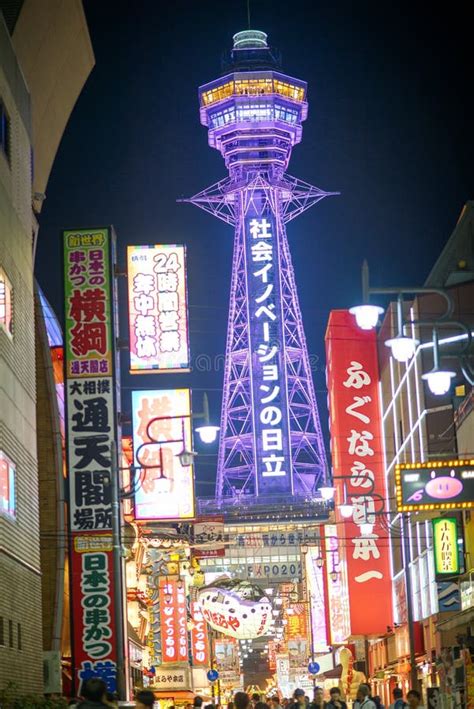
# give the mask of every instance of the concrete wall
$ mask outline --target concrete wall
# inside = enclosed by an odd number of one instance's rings
[[[13,293],[13,334],[11,338],[0,328],[0,448],[16,465],[16,519],[0,514],[0,615],[3,619],[4,645],[0,647],[0,687],[11,680],[25,687],[25,667],[28,675],[28,691],[42,691],[42,654],[41,581],[39,543],[39,509],[36,453],[35,360],[31,193],[31,149],[28,93],[5,26],[0,20],[0,95],[11,120],[11,157],[10,164],[0,150],[0,263],[12,285]],[[21,648],[19,641],[19,626],[21,626]]]

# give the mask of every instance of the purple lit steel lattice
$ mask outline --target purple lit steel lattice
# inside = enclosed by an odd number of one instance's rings
[[[307,116],[306,83],[283,74],[278,69],[263,32],[247,31],[235,35],[229,74],[199,88],[201,122],[208,127],[209,143],[223,154],[229,176],[187,200],[234,227],[235,231],[216,489],[217,500],[270,499],[287,495],[288,499],[314,495],[327,479],[325,451],[292,263],[284,224],[324,198],[337,193],[323,191],[285,173],[293,146],[301,141],[302,123]]]

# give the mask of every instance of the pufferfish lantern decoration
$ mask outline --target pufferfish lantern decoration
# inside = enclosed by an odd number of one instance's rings
[[[267,635],[272,624],[272,606],[270,600],[259,586],[252,584],[247,581],[222,578],[199,590],[198,601],[204,617],[210,626],[221,633],[237,639],[252,639]]]

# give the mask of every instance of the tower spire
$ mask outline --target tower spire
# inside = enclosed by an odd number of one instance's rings
[[[232,73],[200,87],[200,117],[208,132],[209,145],[222,153],[229,177],[187,200],[233,226],[235,230],[217,476],[216,496],[220,505],[249,502],[254,506],[318,499],[318,490],[327,480],[326,457],[293,268],[284,224],[330,194],[285,173],[292,149],[302,139],[302,123],[307,118],[306,82],[281,73],[263,31],[247,29],[234,35],[231,56]]]

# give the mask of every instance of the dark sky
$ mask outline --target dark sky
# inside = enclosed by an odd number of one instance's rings
[[[304,125],[303,142],[295,148],[288,172],[325,190],[341,191],[341,196],[326,199],[287,227],[310,354],[317,362],[314,374],[323,425],[327,420],[324,372],[324,332],[329,310],[354,304],[360,298],[360,263],[367,256],[374,285],[422,284],[454,227],[465,200],[474,198],[474,143],[472,135],[472,34],[474,11],[464,9],[460,1],[439,6],[424,2],[288,2],[251,0],[252,27],[268,32],[270,44],[282,50],[284,71],[309,82],[309,117]],[[128,377],[125,352],[123,356],[123,411],[130,412],[130,387],[192,386],[195,410],[201,407],[201,391],[208,391],[214,420],[219,418],[233,234],[231,228],[190,205],[175,204],[176,198],[198,192],[226,175],[221,155],[207,146],[206,129],[200,125],[196,87],[219,76],[221,52],[231,47],[233,33],[246,28],[246,0],[113,0],[85,0],[84,4],[97,63],[71,117],[54,165],[41,218],[36,275],[56,311],[61,314],[61,266],[59,235],[61,228],[113,224],[118,234],[119,260],[123,265],[126,243],[187,243],[191,346],[194,370],[189,376]],[[211,481],[216,464],[213,453],[198,457],[197,479]],[[126,333],[125,283],[121,280],[123,337]],[[199,485],[200,494],[212,494],[212,485]]]

